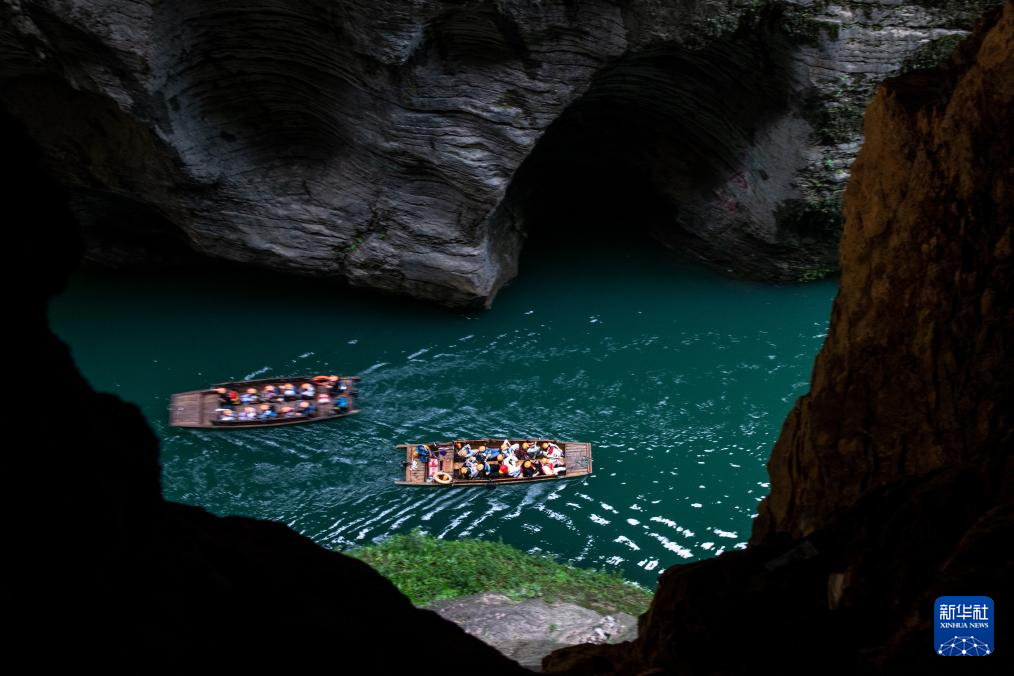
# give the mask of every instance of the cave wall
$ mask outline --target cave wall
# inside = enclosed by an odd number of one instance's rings
[[[760,506],[749,548],[706,561],[671,567],[662,574],[650,611],[641,617],[638,640],[619,647],[575,647],[553,653],[543,663],[548,671],[565,674],[686,673],[761,673],[794,669],[827,673],[924,673],[942,669],[933,644],[933,601],[941,595],[982,594],[998,600],[1010,596],[1014,560],[1009,543],[1014,533],[1014,389],[1014,307],[1012,251],[1014,221],[1014,3],[989,13],[946,66],[885,80],[867,112],[864,143],[845,195],[845,230],[841,250],[842,278],[825,345],[816,361],[810,393],[800,399],[788,417],[770,459],[771,493]],[[976,669],[999,674],[1005,665],[992,655]]]
[[[69,349],[48,330],[47,299],[61,291],[85,247],[66,195],[43,171],[33,143],[18,122],[0,112],[0,194],[13,243],[8,252],[30,272],[17,294],[8,348],[15,357],[13,384],[32,388],[27,404],[12,414],[22,434],[18,442],[8,441],[4,469],[5,578],[3,596],[7,616],[4,643],[8,663],[34,669],[97,670],[115,673],[192,673],[210,669],[361,672],[368,668],[384,674],[425,672],[434,642],[453,647],[453,658],[440,666],[441,673],[459,673],[521,674],[529,672],[434,612],[418,609],[386,579],[358,560],[325,549],[282,524],[239,517],[218,517],[200,508],[164,501],[161,490],[158,440],[137,407],[114,396],[95,392],[77,370]]]
[[[641,166],[655,236],[717,266],[763,279],[792,279],[831,271],[838,234],[838,197],[861,136],[855,120],[873,85],[920,47],[967,29],[967,8],[983,1],[758,3],[754,0],[587,2],[373,2],[306,0],[131,2],[124,0],[24,0],[0,6],[0,105],[24,124],[47,156],[47,169],[71,194],[71,205],[85,226],[87,260],[117,266],[183,262],[196,256],[236,261],[293,273],[331,278],[453,305],[486,305],[513,274],[531,216],[519,167],[529,159],[529,178],[553,174],[540,164],[539,142],[555,122],[559,137],[602,152],[584,154],[594,165]],[[640,133],[625,134],[631,121],[651,121]]]

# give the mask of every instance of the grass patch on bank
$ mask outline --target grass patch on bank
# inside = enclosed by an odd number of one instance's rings
[[[500,593],[514,600],[539,597],[548,602],[569,602],[604,613],[626,612],[636,616],[647,610],[653,595],[644,588],[623,579],[619,573],[586,570],[559,563],[547,556],[530,555],[503,543],[478,540],[446,541],[414,532],[407,535],[395,535],[381,544],[343,552],[365,562],[391,581],[418,607],[437,601],[486,592]]]

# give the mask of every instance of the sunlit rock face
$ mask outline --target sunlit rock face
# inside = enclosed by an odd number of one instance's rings
[[[958,589],[981,589],[993,598],[1009,596],[1014,562],[1009,542],[1014,533],[1014,389],[1014,359],[1014,253],[1014,3],[988,14],[946,67],[886,80],[866,114],[866,142],[856,161],[846,194],[841,283],[824,348],[816,361],[810,393],[800,399],[786,421],[770,461],[771,495],[761,504],[748,550],[665,571],[649,612],[641,618],[638,639],[627,646],[583,646],[557,651],[543,662],[548,671],[571,674],[672,673],[761,673],[795,667],[830,673],[913,673],[940,669],[932,643],[933,601]]]
[[[975,0],[907,5],[868,3],[651,2],[369,2],[309,0],[134,2],[123,0],[25,1],[0,5],[0,101],[46,152],[48,171],[67,187],[85,235],[87,260],[113,266],[187,263],[208,257],[347,282],[458,306],[487,304],[514,274],[526,231],[606,212],[616,233],[642,227],[667,244],[733,273],[774,280],[817,276],[833,270],[839,230],[839,197],[860,139],[861,110],[876,83],[922,47],[964,32]]]

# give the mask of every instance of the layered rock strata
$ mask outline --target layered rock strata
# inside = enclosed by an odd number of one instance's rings
[[[609,236],[642,226],[673,247],[734,272],[773,280],[817,276],[833,269],[839,227],[837,198],[859,143],[858,114],[873,84],[927,42],[963,32],[969,18],[960,9],[982,1],[912,4],[881,2],[764,4],[751,0],[691,2],[424,2],[408,3],[305,0],[130,2],[126,0],[13,0],[0,5],[0,104],[25,124],[48,158],[47,168],[71,193],[72,207],[84,226],[87,259],[113,265],[187,262],[197,255],[352,283],[455,305],[486,305],[515,271],[526,231],[602,212],[610,213]]]
[[[748,550],[665,571],[649,612],[641,617],[639,639],[626,646],[575,647],[552,654],[543,662],[547,670],[570,674],[639,673],[752,673],[798,666],[830,673],[912,673],[941,668],[933,644],[933,601],[940,596],[974,592],[1001,599],[1010,594],[1014,560],[1007,542],[1014,534],[1013,391],[1014,297],[1014,2],[989,15],[946,67],[886,80],[866,115],[866,137],[845,196],[845,230],[841,253],[842,280],[825,345],[816,362],[811,389],[791,411],[770,460],[772,494],[762,503]],[[983,668],[995,673],[1004,668],[992,657]]]
[[[454,646],[455,660],[441,666],[441,673],[473,674],[477,663],[488,674],[523,674],[526,670],[431,611],[417,609],[391,583],[362,562],[322,548],[282,524],[239,517],[222,518],[195,507],[164,501],[161,492],[158,442],[138,408],[111,395],[94,392],[76,369],[68,349],[47,329],[46,299],[61,289],[83,248],[63,194],[40,173],[24,136],[10,119],[0,115],[0,136],[3,202],[14,239],[12,253],[34,272],[19,294],[25,314],[12,316],[11,354],[16,355],[12,382],[28,382],[32,391],[14,417],[25,436],[6,447],[4,504],[6,545],[4,601],[9,620],[4,631],[7,660],[40,668],[140,673],[192,673],[206,670],[305,671],[330,668],[346,674],[374,670],[379,674],[425,673],[429,667],[429,636]]]

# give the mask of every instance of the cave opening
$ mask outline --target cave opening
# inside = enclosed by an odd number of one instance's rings
[[[516,173],[507,198],[526,237],[525,253],[551,248],[597,246],[628,248],[663,244],[686,257],[708,261],[725,269],[730,261],[749,257],[751,247],[771,250],[770,242],[751,241],[752,233],[765,227],[777,232],[773,207],[788,194],[787,178],[795,168],[779,158],[789,144],[810,132],[798,114],[805,77],[792,57],[794,48],[776,24],[762,20],[759,25],[739,30],[700,49],[668,45],[624,56],[600,70],[586,91],[551,124]]]

